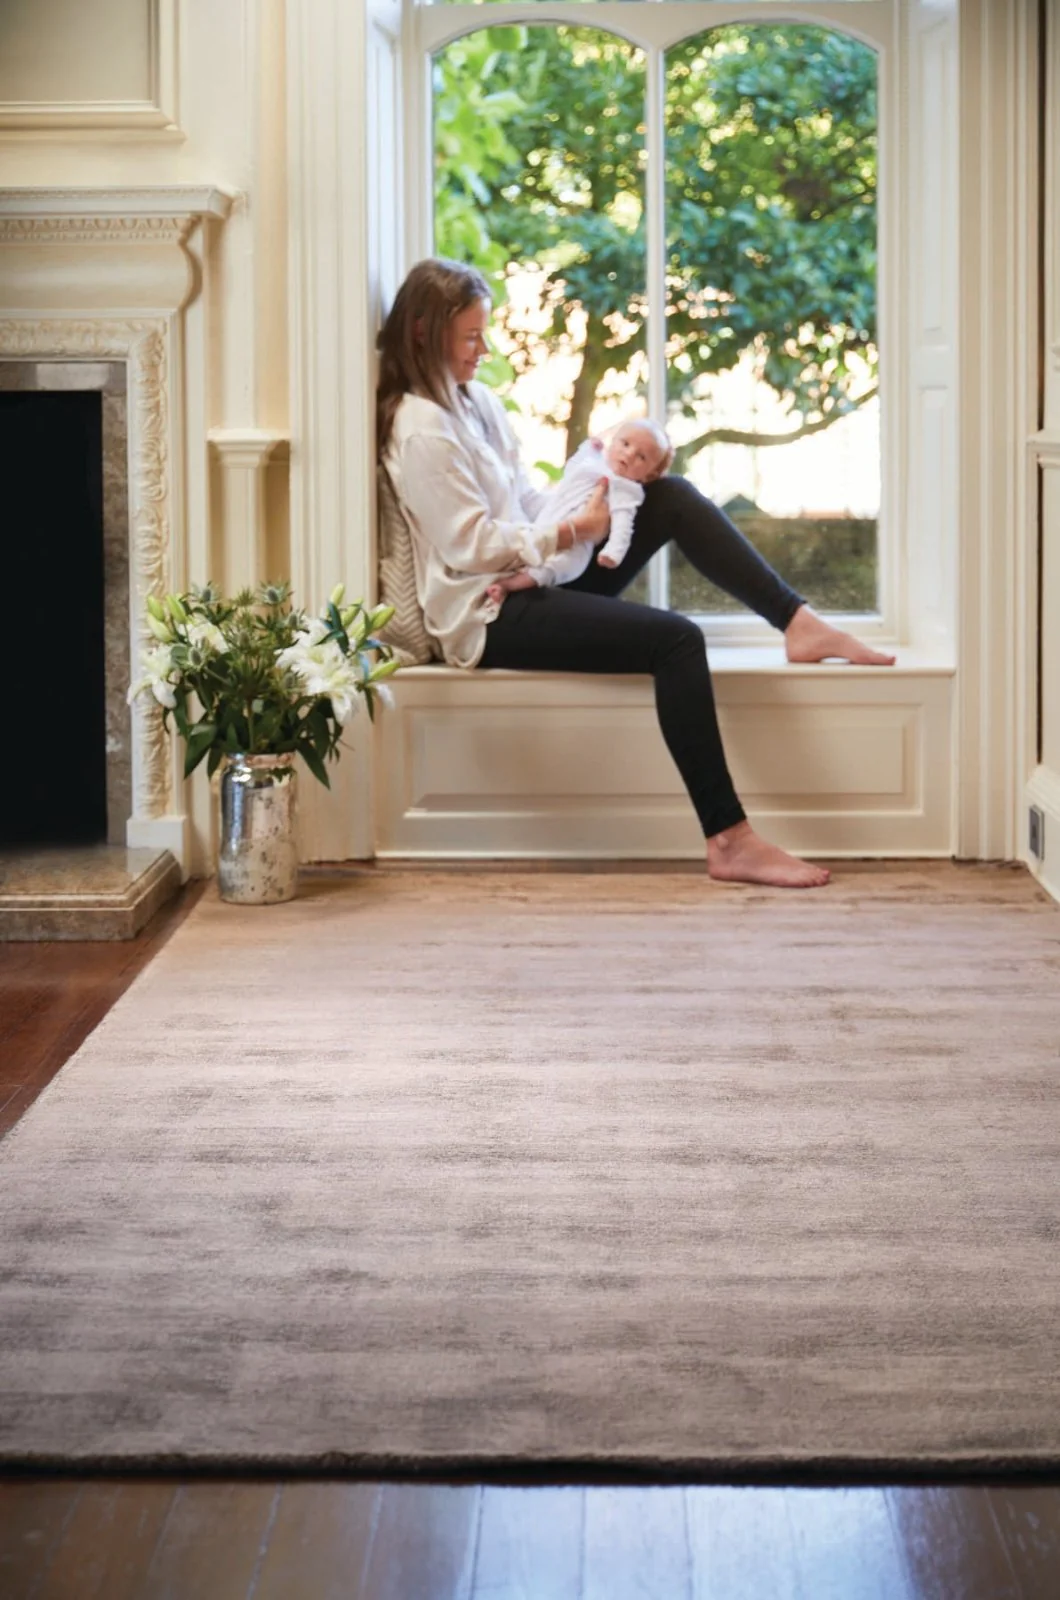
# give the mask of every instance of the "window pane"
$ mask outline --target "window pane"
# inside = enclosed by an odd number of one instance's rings
[[[600,30],[555,26],[482,28],[446,46],[434,58],[435,242],[437,251],[485,269],[495,287],[494,357],[479,374],[503,393],[528,466],[538,464],[539,480],[556,475],[581,441],[633,410],[643,415],[645,282],[644,213],[644,61],[642,52]]]
[[[680,469],[723,507],[788,581],[822,610],[877,610],[877,526],[880,486],[876,329],[876,56],[870,48],[839,33],[811,25],[741,24],[712,29],[672,49],[667,58],[667,363],[670,424]],[[741,609],[706,582],[675,549],[671,561],[671,606],[696,613]]]

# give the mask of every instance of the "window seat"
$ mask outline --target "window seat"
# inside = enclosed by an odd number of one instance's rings
[[[392,679],[396,708],[377,720],[377,854],[382,858],[687,859],[703,854],[697,821],[658,729],[648,676],[459,669],[433,664],[404,669]],[[710,648],[720,723],[734,780],[751,816],[779,843],[800,853],[823,856],[949,856],[953,848],[952,763],[954,664],[919,650],[901,649],[892,668],[787,664],[779,645]]]

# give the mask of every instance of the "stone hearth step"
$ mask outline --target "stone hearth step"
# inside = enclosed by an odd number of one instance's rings
[[[169,850],[102,845],[9,849],[0,854],[0,941],[97,940],[132,939],[148,921],[180,888],[182,872]]]

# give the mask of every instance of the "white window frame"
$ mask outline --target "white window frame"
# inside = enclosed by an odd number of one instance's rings
[[[665,165],[651,159],[651,149],[665,150],[665,53],[680,41],[709,29],[735,23],[812,23],[842,32],[875,49],[878,61],[878,213],[877,296],[881,376],[880,397],[881,500],[877,537],[879,612],[837,618],[874,642],[909,643],[905,598],[910,576],[904,556],[911,543],[902,533],[906,441],[903,426],[906,364],[902,352],[900,301],[906,233],[897,203],[902,87],[898,64],[901,48],[903,0],[830,0],[830,4],[793,0],[547,0],[493,0],[488,4],[406,0],[403,33],[405,68],[405,239],[409,263],[433,253],[433,148],[431,106],[431,58],[455,39],[491,26],[557,24],[599,28],[625,39],[645,52],[648,163],[646,177],[648,308],[665,304]],[[758,646],[776,636],[758,617],[743,613],[698,618],[709,638],[717,644]],[[665,422],[665,318],[648,316],[649,412]],[[649,568],[650,600],[659,604],[666,591],[666,549]]]

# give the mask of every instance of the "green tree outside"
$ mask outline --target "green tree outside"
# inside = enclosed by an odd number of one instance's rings
[[[668,407],[691,421],[693,436],[678,454],[680,470],[712,442],[776,448],[830,427],[876,393],[876,57],[870,47],[819,26],[766,24],[719,26],[671,49],[666,74],[667,294]],[[629,43],[599,30],[558,26],[486,27],[440,51],[435,63],[436,239],[440,252],[475,261],[496,282],[502,326],[507,273],[536,267],[549,322],[542,334],[505,329],[514,342],[510,365],[498,358],[486,376],[502,383],[541,350],[571,349],[571,326],[584,327],[572,391],[558,399],[548,420],[564,430],[568,455],[587,437],[597,396],[645,350],[644,59]],[[765,433],[704,421],[704,398],[712,379],[748,359],[789,411],[791,430]]]

